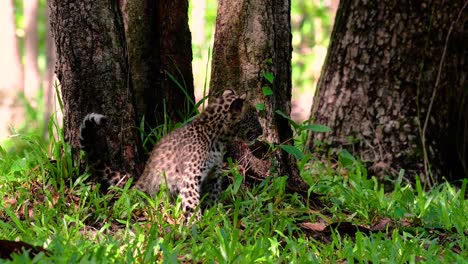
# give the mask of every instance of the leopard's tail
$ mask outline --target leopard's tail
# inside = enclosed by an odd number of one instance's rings
[[[104,126],[107,121],[107,117],[104,115],[96,113],[88,113],[84,118],[81,124],[80,129],[80,133],[79,137],[80,145],[81,149],[83,150],[91,156],[98,155],[97,151],[98,151],[95,147],[100,140],[97,132],[100,126]]]
[[[81,149],[86,152],[88,159],[88,165],[97,179],[101,183],[101,187],[106,190],[111,186],[117,186],[123,188],[131,175],[124,171],[121,171],[117,168],[113,168],[108,162],[108,148],[106,144],[107,128],[106,123],[108,119],[105,115],[94,113],[90,113],[85,116],[81,124],[79,139]]]

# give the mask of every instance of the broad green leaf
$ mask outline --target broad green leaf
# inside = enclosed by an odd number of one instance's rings
[[[402,218],[405,214],[405,210],[401,209],[403,208],[397,207],[396,207],[394,211],[394,215],[398,218]]]
[[[356,160],[353,155],[348,152],[348,151],[344,149],[340,151],[338,155],[339,159],[339,162],[343,167],[348,168],[353,165],[356,161]]]
[[[266,107],[265,109],[265,104],[263,103],[257,103],[256,105],[256,109],[259,111],[265,111]]]
[[[272,84],[273,84],[274,78],[274,77],[273,73],[269,72],[267,72],[263,74],[264,78],[267,79],[268,82]]]
[[[319,133],[323,133],[330,132],[331,130],[328,126],[317,124],[313,124],[309,125],[305,125],[300,127],[304,130],[308,130]]]
[[[288,153],[296,157],[296,159],[301,160],[305,157],[303,153],[297,148],[295,146],[287,145],[279,145],[279,147]]]
[[[263,86],[262,89],[263,95],[268,96],[274,95],[273,94],[273,92],[271,88],[266,86]]]
[[[339,156],[350,160],[352,161],[356,161],[355,157],[345,149],[344,149],[340,151]]]
[[[295,122],[287,115],[281,111],[279,110],[277,110],[274,112],[281,116],[287,119],[295,129],[296,129],[300,128],[300,125]]]

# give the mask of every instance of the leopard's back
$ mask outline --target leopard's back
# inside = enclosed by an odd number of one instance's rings
[[[225,143],[232,137],[230,129],[237,120],[242,110],[244,99],[234,94],[231,90],[227,90],[222,97],[217,99],[214,103],[210,104],[201,115],[197,117],[190,123],[173,131],[173,132],[162,138],[159,143],[155,146],[147,162],[143,173],[137,182],[136,187],[150,194],[153,194],[158,191],[161,184],[166,184],[171,192],[178,193],[184,187],[183,184],[195,185],[195,181],[204,181],[207,176],[209,176],[209,171],[221,165],[225,147]],[[202,175],[197,175],[200,170]]]
[[[190,133],[189,125],[177,129],[161,139],[153,149],[146,163],[145,168],[135,185],[139,189],[151,195],[155,194],[159,189],[162,184],[167,184],[167,186],[171,192],[176,193],[180,190],[179,185],[180,179],[182,176],[180,172],[183,171],[184,163],[189,162],[200,162],[194,158],[199,156],[195,154],[193,155],[190,154],[202,149],[203,141],[189,136],[193,133]]]

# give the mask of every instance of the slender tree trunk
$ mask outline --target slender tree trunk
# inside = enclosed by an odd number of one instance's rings
[[[328,54],[311,111],[316,123],[325,124],[333,129],[330,133],[312,135],[312,139],[325,142],[333,149],[347,148],[364,161],[369,163],[371,173],[378,175],[397,175],[400,169],[405,169],[407,176],[421,175],[424,181],[431,183],[430,170],[435,178],[443,176],[453,179],[467,176],[468,146],[468,91],[467,87],[468,73],[468,30],[467,1],[458,0],[454,1],[364,1],[340,1]],[[311,140],[310,147],[314,147]]]
[[[188,26],[188,4],[187,0],[173,1],[164,0],[158,1],[126,1],[122,4],[129,55],[129,62],[137,112],[139,119],[144,115],[147,127],[153,128],[165,122],[165,118],[177,122],[184,120],[190,115],[189,111],[193,109],[194,96],[192,70],[191,65],[192,55],[190,37],[190,32]],[[173,76],[182,87],[179,87],[169,75]]]
[[[162,109],[165,104],[167,112],[174,121],[180,121],[185,120],[196,113],[196,109],[194,109],[194,91],[192,65],[191,35],[188,23],[188,0],[160,0],[158,9],[159,19],[157,22],[160,39],[160,59],[161,87],[163,102],[155,107]]]
[[[23,76],[18,44],[15,32],[16,28],[15,25],[12,0],[2,0],[0,3],[0,34],[3,38],[0,42],[0,75],[1,73],[0,83],[0,141],[4,139],[9,133],[8,125],[12,123],[16,123],[18,120],[13,115],[16,95],[23,87]]]
[[[128,52],[128,57],[131,76],[131,83],[135,98],[135,106],[138,118],[141,119],[144,115],[146,123],[150,127],[154,127],[158,124],[162,124],[163,111],[159,107],[160,114],[156,115],[155,113],[158,100],[162,102],[162,98],[158,92],[160,90],[159,51],[159,37],[156,30],[157,18],[157,1],[148,1],[124,1],[122,8]]]
[[[37,61],[38,57],[38,30],[37,26],[38,14],[38,0],[23,0],[24,6],[25,30],[25,50],[24,77],[24,91],[26,98],[33,99],[36,95],[38,91],[40,84],[40,75]]]
[[[226,89],[231,88],[240,93],[247,92],[249,100],[255,105],[259,104],[265,107],[259,112],[261,124],[264,130],[264,137],[269,141],[275,144],[292,144],[292,131],[287,119],[275,113],[278,110],[289,116],[291,109],[291,54],[292,50],[290,20],[290,2],[266,0],[255,1],[243,0],[234,1],[220,0],[218,6],[218,14],[216,23],[215,42],[213,51],[212,74],[210,86],[210,96],[216,96]],[[308,188],[300,177],[294,158],[279,148],[274,152],[277,163],[279,175],[289,175],[289,185],[303,190]],[[273,94],[267,95],[263,93],[263,86],[272,90]],[[274,76],[273,82],[268,81],[265,76]]]
[[[51,34],[50,21],[49,12],[48,8],[45,8],[45,16],[47,20],[46,27],[47,27],[45,40],[46,39],[45,47],[46,49],[46,68],[43,80],[44,98],[45,117],[44,120],[44,135],[48,134],[48,123],[52,112],[57,111],[56,114],[61,116],[60,109],[54,109],[54,101],[56,98],[55,85],[54,87],[55,73],[54,73],[56,58],[56,52],[53,38]],[[56,118],[59,120],[62,118]]]
[[[135,175],[139,175],[141,169],[141,162],[139,138],[135,126],[135,116],[133,104],[133,94],[129,86],[129,71],[127,63],[127,57],[124,27],[117,1],[89,0],[77,1],[65,0],[52,0],[49,2],[51,27],[57,51],[57,65],[56,72],[61,85],[62,98],[64,103],[64,120],[65,138],[72,146],[77,147],[79,143],[78,136],[79,127],[84,116],[90,112],[98,112],[109,116],[109,131],[104,139],[107,150],[103,150],[108,156],[110,163]]]

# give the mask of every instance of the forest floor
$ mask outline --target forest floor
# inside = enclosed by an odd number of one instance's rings
[[[224,193],[221,203],[203,212],[202,221],[186,225],[181,223],[180,201],[172,205],[164,191],[152,198],[130,188],[114,189],[105,195],[89,182],[89,175],[79,173],[71,158],[70,148],[62,139],[50,138],[47,142],[36,136],[18,136],[2,144],[0,151],[0,256],[5,262],[9,257],[12,263],[54,262],[59,263],[134,263],[258,263],[381,263],[412,263],[419,262],[442,263],[464,263],[468,258],[468,205],[466,197],[467,179],[455,186],[445,182],[426,191],[417,179],[414,185],[405,184],[403,172],[392,184],[391,188],[385,188],[373,177],[367,175],[365,167],[351,156],[345,155],[332,166],[325,165],[311,158],[310,154],[303,153],[304,160],[298,162],[303,179],[310,185],[309,194],[319,199],[319,206],[299,195],[285,192],[287,177],[274,176],[254,184],[243,185],[243,177],[234,166],[226,172],[232,182]],[[59,129],[52,134],[60,135]],[[10,255],[15,249],[19,253]]]

